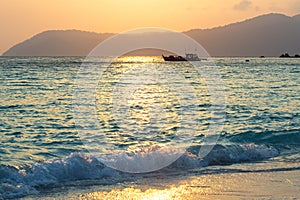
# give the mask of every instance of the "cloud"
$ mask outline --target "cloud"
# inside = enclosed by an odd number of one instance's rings
[[[235,7],[232,7],[236,10],[238,10],[242,11],[246,10],[250,8],[252,3],[250,0],[242,0],[237,4],[233,6]]]

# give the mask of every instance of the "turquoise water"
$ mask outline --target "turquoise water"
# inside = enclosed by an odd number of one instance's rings
[[[110,66],[105,72],[97,87],[97,118],[105,135],[105,141],[98,137],[98,143],[108,152],[125,151],[130,154],[140,152],[143,147],[150,151],[161,145],[175,146],[179,143],[188,148],[188,152],[167,168],[177,169],[198,168],[214,165],[221,165],[243,164],[242,169],[250,162],[265,162],[266,170],[271,170],[275,167],[267,163],[279,162],[288,168],[291,163],[295,169],[300,167],[300,157],[299,153],[300,143],[300,59],[252,58],[248,64],[244,58],[213,58],[214,63],[219,69],[225,88],[226,104],[224,125],[217,146],[202,160],[195,158],[203,140],[203,131],[207,130],[211,117],[209,110],[211,105],[210,96],[204,80],[187,63],[165,63],[158,57],[125,57]],[[83,142],[86,138],[79,134],[74,118],[74,95],[77,73],[84,58],[76,57],[0,57],[0,141],[0,198],[11,198],[40,192],[39,187],[77,180],[102,180],[101,184],[112,184],[128,179],[128,174],[107,167],[88,152]],[[130,83],[122,82],[122,74],[145,66],[150,69],[175,69],[195,90],[197,101],[193,100],[193,104],[181,106],[182,101],[166,87],[152,82],[141,89],[136,89],[128,103],[131,113],[131,118],[116,117],[115,108],[111,105],[114,99],[120,98],[120,90],[115,90],[114,85],[125,89]],[[192,116],[194,110],[200,113],[197,119],[198,125],[194,135],[183,137],[179,133],[189,132],[189,118],[183,118],[180,113],[184,112],[188,116]],[[100,61],[91,65],[101,65],[105,60]],[[179,80],[174,79],[177,85],[184,84]],[[152,73],[143,71],[138,76]],[[204,66],[212,61],[202,61]],[[171,71],[165,70],[171,76],[175,77]]]

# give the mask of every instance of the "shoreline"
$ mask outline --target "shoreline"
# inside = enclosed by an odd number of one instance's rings
[[[288,198],[295,199],[300,198],[300,169],[288,171],[262,172],[230,173],[191,175],[176,177],[171,177],[167,178],[163,176],[148,177],[132,182],[124,182],[116,185],[96,186],[81,186],[63,187],[52,193],[30,196],[22,198],[23,200],[40,199],[121,199],[208,199],[257,199],[272,198],[281,199]]]

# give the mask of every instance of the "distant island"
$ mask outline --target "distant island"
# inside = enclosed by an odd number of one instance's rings
[[[278,57],[284,52],[289,52],[293,55],[300,53],[300,15],[291,17],[280,14],[268,14],[249,19],[244,21],[210,29],[195,29],[183,32],[194,39],[202,45],[208,52],[212,56],[271,56]],[[114,35],[113,33],[98,33],[75,30],[50,30],[38,34],[29,39],[22,42],[12,47],[2,54],[5,56],[86,56],[93,48],[106,39]],[[139,55],[161,55],[161,51],[153,50],[138,51]],[[154,39],[160,33],[151,33]],[[141,33],[138,37],[143,37]]]
[[[287,53],[280,55],[280,58],[300,58],[300,55],[298,54],[293,55],[295,56],[291,56]]]

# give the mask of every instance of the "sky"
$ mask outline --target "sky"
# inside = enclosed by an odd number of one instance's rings
[[[12,46],[29,38],[40,32],[48,30],[57,30],[74,29],[97,32],[105,32],[116,33],[142,27],[160,27],[180,31],[184,31],[197,28],[210,28],[240,21],[263,14],[272,13],[281,13],[290,16],[300,14],[300,0],[215,0],[88,0],[84,1],[80,0],[43,0],[39,1],[33,0],[0,0],[0,54]]]

